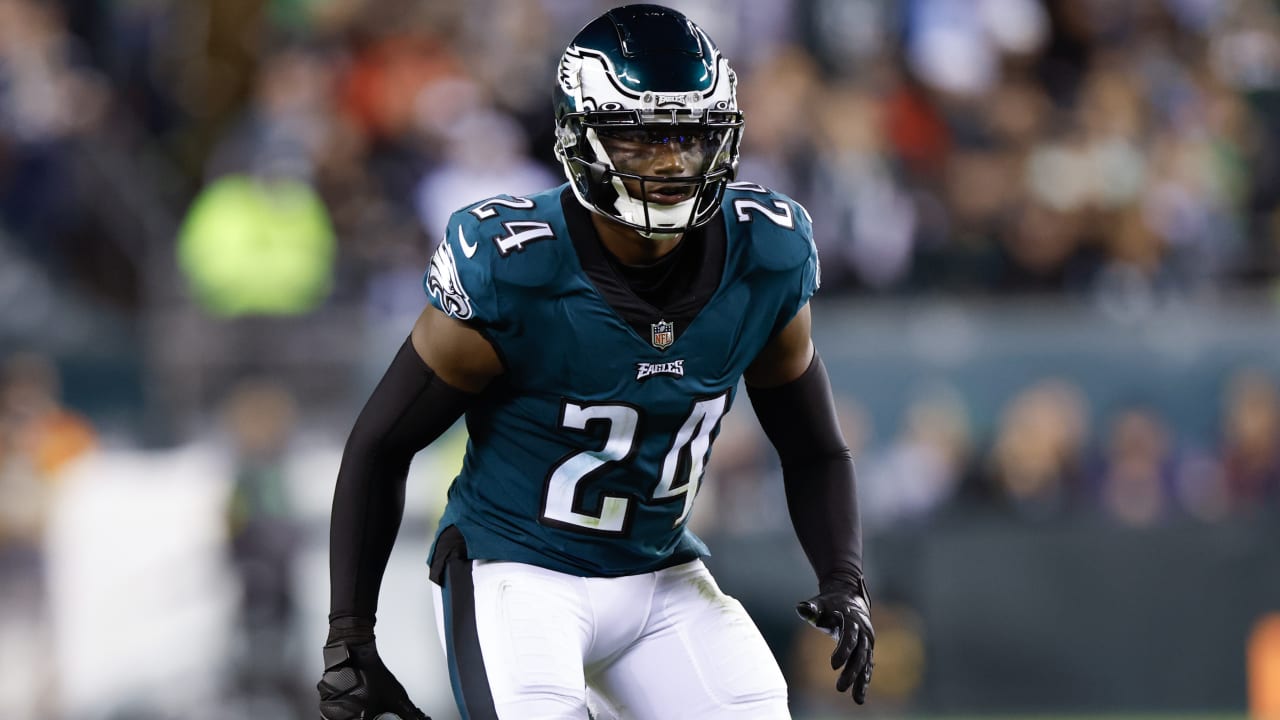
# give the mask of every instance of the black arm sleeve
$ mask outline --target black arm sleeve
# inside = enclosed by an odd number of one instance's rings
[[[839,426],[825,366],[815,350],[811,364],[799,378],[781,386],[770,388],[747,388],[752,405],[764,431],[776,449],[780,458],[789,513],[800,543],[817,575],[821,592],[846,584],[860,589],[862,581],[862,542],[856,495],[855,473],[852,458]]]
[[[336,485],[332,509],[330,539],[331,624],[340,619],[354,620],[373,626],[381,581],[403,516],[406,480],[410,462],[416,453],[440,436],[460,417],[475,396],[444,383],[422,360],[409,339],[405,341],[358,417],[345,446]]]

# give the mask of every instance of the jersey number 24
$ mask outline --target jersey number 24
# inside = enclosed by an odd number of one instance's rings
[[[585,431],[591,422],[608,422],[608,434],[603,447],[595,450],[583,450],[567,457],[550,473],[542,510],[544,521],[585,531],[608,534],[626,534],[633,499],[615,495],[603,495],[598,516],[575,507],[582,490],[579,486],[612,463],[625,463],[633,461],[639,446],[640,411],[631,405],[613,404],[580,404],[564,402],[559,426],[570,431]],[[694,403],[688,416],[673,438],[662,463],[660,475],[649,497],[656,502],[683,497],[683,506],[672,526],[679,525],[687,518],[697,491],[709,452],[713,434],[727,408],[728,392]],[[687,451],[689,459],[681,461]]]

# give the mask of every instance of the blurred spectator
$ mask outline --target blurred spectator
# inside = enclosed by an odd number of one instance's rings
[[[887,125],[882,104],[867,92],[855,87],[834,88],[814,114],[818,144],[825,150],[815,158],[812,212],[823,221],[815,225],[815,239],[823,258],[824,281],[836,287],[856,284],[877,289],[891,288],[902,280],[909,270],[916,232],[916,207],[897,180],[883,133]]]
[[[0,225],[9,228],[26,254],[66,281],[76,270],[76,223],[82,214],[78,206],[75,147],[77,137],[89,131],[101,118],[109,97],[99,75],[91,68],[74,38],[69,34],[55,4],[33,0],[0,0]]]
[[[545,50],[562,42],[560,26],[556,25],[551,15],[553,4],[541,0],[487,0],[477,3],[477,10],[465,14],[459,23],[466,31],[459,36],[467,39],[461,42],[456,39],[451,44],[466,61],[471,78],[488,95],[494,98],[499,110],[505,113],[520,113],[527,110],[526,119],[536,124],[548,106],[549,94],[547,82],[557,70],[558,56]],[[464,113],[472,108],[462,107],[457,110]],[[524,149],[516,149],[517,156],[525,153]],[[577,21],[575,17],[565,19],[570,22]],[[449,106],[442,106],[437,112],[444,110]]]
[[[1224,409],[1229,427],[1251,426],[1239,434],[1228,428],[1227,435],[1239,439],[1252,434],[1252,438],[1237,445],[1234,440],[1227,440],[1220,454],[1179,438],[1164,416],[1151,406],[1137,405],[1121,409],[1111,419],[1091,480],[1091,491],[1097,507],[1109,519],[1127,526],[1148,526],[1188,517],[1210,522],[1221,520],[1234,510],[1239,518],[1256,509],[1254,501],[1242,499],[1231,478],[1242,457],[1251,451],[1240,452],[1245,445],[1263,454],[1243,462],[1272,462],[1272,477],[1280,477],[1274,464],[1280,448],[1280,434],[1274,389],[1265,377],[1246,372],[1240,373]]]
[[[949,95],[970,97],[988,94],[999,80],[1002,53],[1030,54],[1041,46],[1047,34],[1047,17],[1041,5],[1034,0],[914,0],[908,4],[905,54],[914,73],[930,86]]]
[[[952,502],[959,486],[968,473],[973,453],[971,430],[962,398],[955,388],[947,386],[926,388],[907,408],[901,429],[885,451],[870,463],[860,465],[859,489],[860,513],[869,532],[926,521]]]
[[[415,195],[420,221],[432,238],[445,233],[448,216],[453,212],[499,193],[518,196],[558,184],[562,178],[529,157],[528,138],[513,118],[495,109],[479,106],[454,120],[444,132],[443,162],[435,166],[422,178]]]
[[[48,616],[44,543],[46,527],[56,492],[56,484],[64,468],[96,446],[96,432],[84,418],[61,404],[58,371],[48,358],[34,354],[16,354],[5,358],[0,374],[0,609],[0,687],[6,714],[20,718],[52,718],[56,691],[52,654],[53,639]]]
[[[180,266],[199,304],[212,315],[231,317],[246,315],[290,315],[310,312],[328,296],[332,282],[335,240],[326,209],[311,186],[293,175],[299,170],[288,156],[261,157],[257,174],[224,176],[208,186],[195,201],[180,233],[178,249]]]
[[[810,3],[800,3],[802,11],[808,5],[809,16],[806,30],[811,37],[810,49],[825,71],[837,78],[844,79],[861,74],[868,65],[873,65],[880,59],[889,54],[889,47],[897,31],[896,3],[891,0],[815,0]]]
[[[317,175],[335,130],[329,99],[332,91],[330,73],[321,56],[301,49],[283,50],[265,59],[251,104],[211,157],[208,168],[209,183],[194,200],[178,237],[178,262],[200,305],[209,313],[219,316],[302,314],[313,310],[332,291],[336,238],[326,206],[316,190]]]
[[[375,5],[369,3],[352,20],[349,49],[351,58],[339,85],[339,107],[365,138],[364,159],[379,182],[379,191],[390,198],[393,205],[409,208],[414,186],[439,149],[438,131],[448,126],[460,111],[468,108],[471,81],[454,45],[448,39],[458,24],[458,10],[445,4],[395,2]]]
[[[293,176],[306,181],[314,180],[323,161],[337,121],[333,114],[334,77],[328,59],[318,51],[298,47],[281,49],[265,57],[257,74],[252,99],[235,124],[227,131],[207,162],[205,176],[212,180],[224,175],[251,172],[261,166],[261,157],[280,158],[277,162],[290,163]]]
[[[301,693],[306,684],[297,675],[293,643],[298,602],[294,599],[295,563],[301,540],[296,510],[287,485],[287,461],[296,422],[295,400],[283,387],[267,381],[255,380],[237,384],[227,401],[223,419],[233,447],[234,477],[227,513],[231,561],[241,583],[240,624],[242,635],[235,675],[241,693],[254,698],[264,698],[294,705],[298,718],[313,710],[310,693]]]
[[[95,446],[96,434],[87,419],[62,405],[59,372],[50,359],[38,354],[13,354],[5,360],[0,387],[0,428],[4,428],[6,441],[0,448],[6,451],[5,460],[19,463],[36,476],[48,480],[55,479],[64,466]]]
[[[814,145],[813,111],[824,102],[822,82],[817,65],[807,52],[797,46],[784,46],[753,75],[741,77],[739,84],[739,105],[751,109],[750,130],[744,130],[741,151],[740,179],[773,188],[786,188],[798,194],[798,199],[804,202],[809,183],[804,179],[814,152],[820,152],[821,148]]]
[[[1215,74],[1234,88],[1244,91],[1273,90],[1280,86],[1280,14],[1274,4],[1265,0],[1240,0],[1236,2],[1209,4],[1201,15],[1192,19],[1198,30],[1210,32],[1210,56]]]
[[[1232,507],[1237,513],[1248,515],[1267,509],[1280,512],[1280,400],[1274,379],[1259,370],[1247,369],[1235,374],[1230,380],[1223,399],[1222,452],[1225,482]]]
[[[1019,516],[1037,520],[1061,517],[1077,509],[1081,498],[1087,435],[1085,399],[1077,387],[1064,380],[1051,378],[1037,382],[1016,395],[1005,407],[1001,415],[988,461],[988,471],[998,490],[998,499]]]
[[[1121,524],[1131,526],[1150,526],[1174,516],[1176,511],[1174,486],[1177,470],[1173,439],[1159,416],[1147,407],[1133,406],[1122,409],[1111,420],[1092,483],[1097,505],[1103,514]]]

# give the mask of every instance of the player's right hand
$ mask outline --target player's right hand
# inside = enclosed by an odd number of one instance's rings
[[[374,720],[384,713],[392,713],[403,720],[432,720],[412,703],[403,687],[380,659],[373,638],[362,641],[332,640],[324,648],[324,673],[317,686],[320,698],[319,708],[322,720]]]

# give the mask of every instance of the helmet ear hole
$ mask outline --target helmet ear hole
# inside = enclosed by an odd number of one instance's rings
[[[593,187],[594,186],[604,183],[609,169],[605,164],[599,161],[586,163],[589,181]]]

